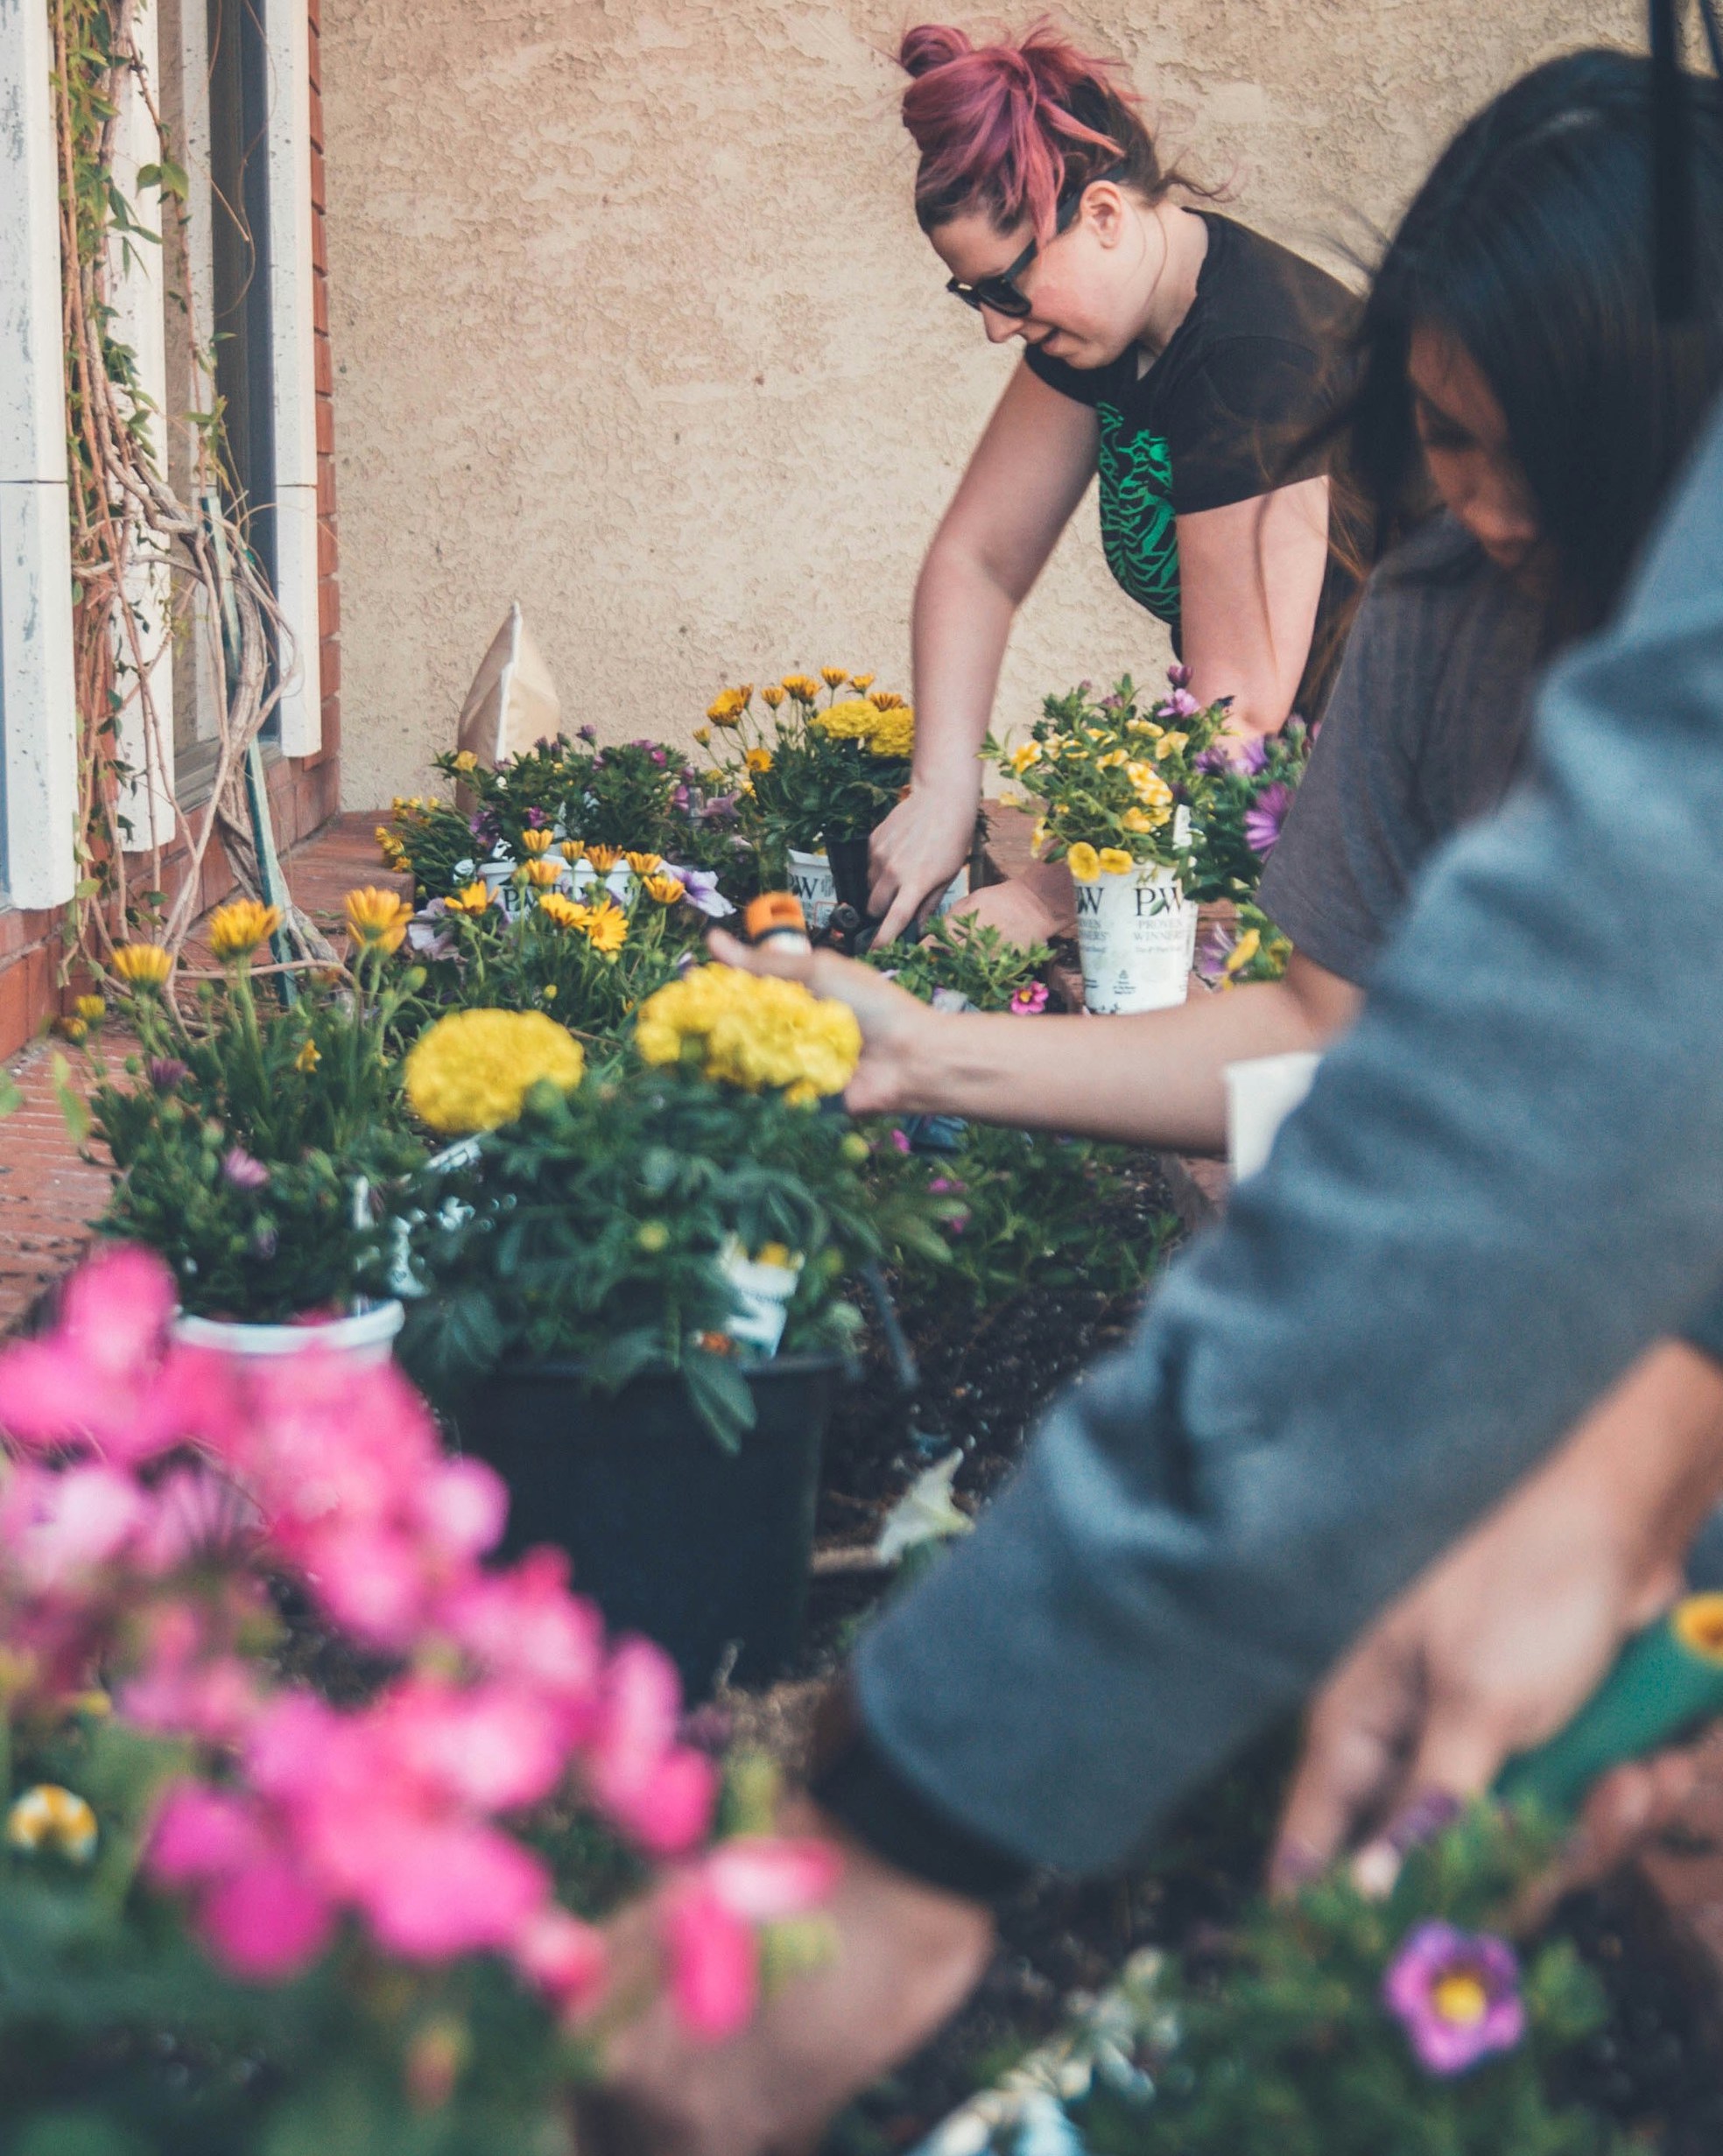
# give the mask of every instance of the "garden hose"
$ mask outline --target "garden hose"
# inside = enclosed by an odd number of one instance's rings
[[[1494,1794],[1506,1801],[1534,1801],[1559,1816],[1575,1813],[1593,1783],[1612,1768],[1661,1748],[1710,1718],[1723,1716],[1723,1592],[1691,1595],[1627,1645],[1604,1683],[1566,1726],[1544,1745],[1509,1761],[1495,1784]]]

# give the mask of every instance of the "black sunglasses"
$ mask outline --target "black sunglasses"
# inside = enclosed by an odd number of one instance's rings
[[[1031,312],[1031,301],[1018,289],[1016,280],[1026,271],[1037,255],[1039,241],[1033,239],[1006,270],[967,284],[954,277],[947,280],[946,291],[976,311],[985,307],[1014,320],[1025,319]],[[1122,163],[1087,180],[1058,207],[1054,237],[1063,235],[1076,220],[1088,186],[1121,177],[1126,168]]]

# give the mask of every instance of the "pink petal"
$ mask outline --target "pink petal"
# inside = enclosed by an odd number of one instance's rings
[[[143,1383],[159,1358],[177,1299],[171,1271],[158,1256],[137,1246],[121,1244],[99,1249],[69,1280],[62,1294],[59,1333],[76,1347],[94,1371],[129,1384]]]
[[[577,2012],[593,2004],[603,1987],[608,1967],[603,1933],[558,1907],[540,1910],[525,1926],[510,1949],[517,1966],[529,1981],[566,2012]]]
[[[795,1839],[741,1836],[719,1843],[704,1859],[700,1871],[714,1892],[737,1915],[756,1923],[770,1922],[800,1914],[819,1905],[829,1896],[842,1872],[842,1858],[833,1844],[812,1837]]]
[[[695,1885],[671,1898],[662,1913],[661,1923],[671,1964],[671,1998],[679,2014],[692,2033],[714,2042],[735,2033],[746,2025],[754,2011],[758,1988],[758,1949],[754,1932],[709,1889]]]
[[[172,1786],[162,1801],[150,1837],[145,1861],[148,1874],[163,1886],[178,1887],[222,1879],[261,1858],[266,1846],[264,1830],[246,1800],[195,1780],[181,1780]]]
[[[680,1854],[701,1840],[708,1830],[714,1808],[720,1780],[716,1764],[706,1754],[686,1746],[664,1756],[641,1778],[596,1794],[611,1819],[646,1852],[662,1857]]]
[[[468,1951],[507,1949],[549,1898],[549,1878],[543,1866],[513,1839],[489,1829],[452,1824],[404,1829],[369,1853],[369,1874],[358,1894],[378,1942],[385,1949],[412,1960],[442,1961]]]
[[[421,1486],[417,1507],[420,1522],[440,1547],[452,1554],[476,1558],[493,1548],[501,1538],[508,1517],[509,1491],[502,1478],[486,1464],[468,1457],[441,1461]]]
[[[326,1947],[334,1931],[334,1910],[327,1900],[285,1856],[273,1856],[236,1872],[204,1896],[198,1912],[199,1928],[215,1957],[237,1976],[258,1982],[285,1981],[308,1966]]]
[[[623,1640],[614,1652],[604,1673],[601,1715],[591,1748],[590,1773],[594,1789],[605,1804],[623,1803],[648,1781],[661,1759],[673,1746],[681,1711],[680,1682],[674,1664],[663,1650],[649,1640],[635,1638]]]

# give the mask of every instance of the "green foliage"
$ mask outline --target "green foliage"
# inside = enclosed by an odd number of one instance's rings
[[[130,1084],[117,1082],[96,1050],[89,1113],[120,1174],[100,1229],[157,1250],[172,1268],[184,1308],[200,1315],[270,1323],[349,1303],[357,1295],[385,1292],[392,1211],[424,1149],[410,1132],[385,1039],[424,977],[414,968],[383,981],[381,956],[367,954],[352,982],[306,982],[292,1006],[261,1005],[247,968],[233,967],[221,984],[204,984],[196,1015],[188,1019],[149,989],[121,1001],[144,1050],[124,1059]]]
[[[1266,738],[1262,744],[1263,761],[1260,769],[1251,772],[1230,763],[1215,776],[1212,797],[1206,812],[1206,839],[1192,895],[1202,900],[1225,897],[1248,898],[1259,883],[1267,858],[1253,850],[1245,834],[1245,818],[1251,806],[1270,787],[1280,783],[1295,790],[1302,780],[1311,751],[1311,734],[1302,720],[1294,716],[1278,734]]]
[[[434,941],[425,955],[424,990],[411,1013],[415,1029],[426,1015],[457,1008],[543,1009],[583,1038],[602,1040],[615,1037],[641,1001],[674,976],[679,954],[698,947],[705,923],[686,905],[667,909],[639,892],[637,886],[629,906],[628,938],[616,952],[602,952],[580,928],[559,924],[525,889],[515,894],[515,916],[494,904],[477,915],[446,910],[436,923]]]
[[[815,721],[815,715],[797,706],[791,718],[777,720],[769,766],[750,774],[760,849],[768,865],[777,864],[781,877],[786,850],[815,851],[832,843],[867,837],[896,804],[910,777],[909,759],[876,755],[864,740],[828,736]]]
[[[1196,968],[1206,979],[1223,987],[1283,979],[1292,953],[1292,943],[1273,923],[1261,908],[1247,901],[1238,904],[1235,927],[1216,927],[1199,944],[1196,956]]]
[[[888,1184],[900,1176],[929,1176],[928,1190],[960,1209],[952,1225],[945,1261],[932,1278],[911,1265],[911,1278],[918,1294],[967,1293],[977,1309],[990,1307],[1030,1289],[1085,1288],[1107,1297],[1129,1294],[1145,1284],[1161,1265],[1178,1224],[1169,1214],[1142,1225],[1129,1148],[1094,1141],[970,1123],[953,1154],[898,1162],[880,1155],[876,1179]]]
[[[900,945],[873,947],[866,955],[866,962],[896,980],[898,984],[925,1001],[932,1001],[936,992],[962,996],[973,1009],[986,1012],[1005,1011],[1018,991],[1030,987],[1041,977],[1053,956],[1047,945],[1023,947],[1004,939],[997,930],[967,916],[937,917],[923,940],[906,950]]]
[[[1519,2045],[1449,2077],[1425,2069],[1382,1996],[1384,1974],[1419,1923],[1439,1919],[1469,1933],[1504,1931],[1518,1893],[1552,1852],[1553,1838],[1537,1826],[1480,1805],[1436,1841],[1412,1853],[1389,1899],[1368,1900],[1342,1872],[1332,1875],[1290,1903],[1255,1907],[1220,1967],[1165,1965],[1136,1988],[1132,2005],[1152,2096],[1128,2098],[1101,2077],[1072,2116],[1094,2156],[1610,2156],[1626,2146],[1607,2122],[1552,2095],[1565,2055],[1603,2019],[1601,1991],[1564,1940],[1521,1944],[1527,2033]]]
[[[1188,894],[1202,884],[1207,828],[1218,784],[1208,754],[1224,729],[1229,699],[1199,710],[1181,689],[1145,712],[1142,694],[1128,674],[1105,697],[1096,698],[1087,683],[1062,696],[1049,696],[1027,741],[1009,751],[990,736],[983,746],[1041,804],[1048,858],[1066,858],[1073,846],[1118,852],[1132,860],[1173,868]]]
[[[709,1082],[688,1069],[629,1064],[594,1075],[571,1094],[537,1087],[517,1124],[474,1141],[459,1165],[427,1171],[419,1186],[425,1224],[414,1239],[414,1269],[433,1298],[411,1312],[404,1353],[434,1384],[449,1385],[508,1359],[578,1359],[592,1388],[612,1394],[644,1372],[679,1370],[700,1413],[721,1441],[732,1444],[753,1418],[727,1328],[742,1307],[721,1260],[732,1238],[751,1256],[775,1244],[801,1261],[783,1350],[848,1345],[859,1322],[841,1282],[860,1264],[914,1250],[931,1264],[943,1260],[939,1207],[913,1186],[879,1194],[862,1176],[868,1146],[840,1115],[790,1106],[776,1093],[751,1094]]]
[[[658,744],[644,741],[601,748],[559,735],[522,752],[495,770],[448,754],[435,760],[437,769],[453,782],[464,785],[474,797],[475,839],[468,851],[484,860],[499,842],[519,859],[525,831],[552,828],[586,843],[665,853],[673,834],[672,797],[684,778],[680,760]]]

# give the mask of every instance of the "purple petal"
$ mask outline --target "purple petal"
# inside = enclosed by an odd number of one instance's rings
[[[229,1148],[222,1162],[222,1174],[233,1188],[245,1192],[254,1192],[266,1186],[270,1179],[270,1170],[261,1162],[236,1144]]]

